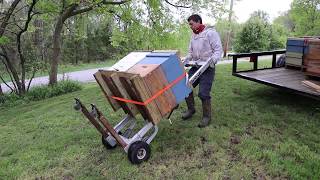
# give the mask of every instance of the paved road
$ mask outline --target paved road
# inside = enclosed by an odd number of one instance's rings
[[[91,69],[66,73],[64,75],[60,74],[58,76],[58,80],[67,79],[82,82],[84,83],[87,82],[95,81],[93,74],[99,70],[100,69],[108,69],[108,67],[103,67],[105,68],[101,68]],[[31,87],[48,84],[49,80],[49,77],[47,76],[43,76],[45,77],[40,77],[34,78],[31,84]],[[1,85],[3,91],[5,92],[9,92],[10,90],[3,82]],[[226,60],[218,62],[218,64],[225,64],[232,63],[232,60]],[[264,56],[263,58],[261,57],[260,59],[271,59],[271,56]],[[241,59],[238,61],[248,61],[248,59]],[[13,86],[11,82],[7,83],[11,86]],[[26,83],[28,84],[28,79]]]
[[[91,69],[86,70],[78,71],[62,74],[58,74],[58,81],[60,81],[63,79],[67,79],[82,82],[86,82],[95,81],[93,74],[95,73],[100,69],[106,69],[109,67],[107,67],[103,68]],[[38,77],[33,79],[31,83],[31,87],[42,85],[47,85],[49,81],[49,76],[45,76],[43,77]],[[3,82],[1,85],[3,91],[6,92],[10,91],[10,90]],[[13,84],[11,82],[7,83],[11,86],[13,86]],[[27,79],[26,84],[28,84],[29,80],[28,81]]]

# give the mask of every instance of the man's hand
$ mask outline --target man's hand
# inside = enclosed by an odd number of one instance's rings
[[[184,66],[188,66],[187,65],[189,61],[189,58],[187,57],[183,57],[185,58],[181,58],[181,61]]]

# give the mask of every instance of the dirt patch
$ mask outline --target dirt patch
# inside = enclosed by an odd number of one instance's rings
[[[232,145],[240,144],[241,143],[241,139],[240,136],[238,136],[232,135],[230,139],[231,146]]]
[[[206,137],[202,136],[200,137],[201,147],[203,152],[202,155],[204,158],[208,158],[212,156],[213,153],[214,155],[214,146],[207,144],[208,143],[208,139]]]
[[[227,151],[229,162],[228,167],[231,168],[235,163],[236,162],[241,160],[241,158],[239,154],[239,152],[236,148],[236,147],[234,146],[238,144],[242,142],[241,141],[240,137],[235,135],[231,135],[229,145]]]
[[[231,180],[231,177],[226,175],[224,175],[222,179],[225,180]]]
[[[267,178],[265,173],[253,170],[253,179],[260,180],[266,180]]]
[[[63,175],[63,180],[73,180],[75,178],[73,176],[69,175],[65,175],[64,177]]]
[[[201,144],[206,144],[204,143],[208,142],[207,138],[203,136],[200,137]]]
[[[249,136],[252,136],[254,133],[254,128],[257,126],[255,122],[253,123],[249,123],[245,130],[245,134]]]
[[[241,159],[240,155],[239,154],[238,150],[237,150],[232,147],[233,148],[228,149],[228,154],[230,162],[230,163],[240,161]]]

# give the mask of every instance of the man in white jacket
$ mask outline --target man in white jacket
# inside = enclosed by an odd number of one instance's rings
[[[207,27],[202,24],[202,20],[200,16],[196,14],[189,16],[188,21],[189,25],[193,32],[190,43],[189,48],[189,52],[184,61],[206,61],[211,60],[212,62],[209,67],[198,79],[193,85],[195,88],[199,83],[199,92],[198,96],[202,102],[203,115],[198,127],[202,128],[208,126],[211,120],[211,98],[210,93],[214,79],[215,73],[215,65],[221,58],[222,52],[222,48],[221,41],[219,35],[213,27]],[[194,101],[194,97],[192,92],[186,99],[188,109],[182,114],[182,119],[186,120],[192,117],[195,112]],[[192,67],[187,74],[191,77],[198,69],[197,67]]]

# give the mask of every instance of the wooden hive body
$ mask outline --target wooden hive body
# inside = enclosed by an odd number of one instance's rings
[[[320,77],[320,39],[315,39],[313,40],[309,40],[308,43],[308,52],[305,54],[304,59],[305,74],[308,75]]]
[[[184,68],[175,52],[159,52],[155,53],[145,52],[134,52],[129,54],[124,58],[107,70],[100,70],[96,73],[94,75],[99,85],[108,101],[114,110],[123,109],[125,113],[135,116],[139,113],[147,120],[156,124],[165,117],[181,102],[188,96],[192,89],[187,85]],[[164,91],[163,90],[176,80],[180,78],[183,78],[170,88]],[[142,102],[147,102],[151,97],[155,97],[153,100],[146,104]],[[157,94],[162,91],[164,93],[157,95]]]
[[[286,51],[286,66],[302,67],[303,63],[303,56],[306,52],[307,51],[307,47],[305,45],[305,39],[303,38],[288,38],[287,42]]]
[[[164,73],[169,84],[170,83],[171,83],[184,73],[185,73],[183,66],[181,63],[180,59],[178,57],[175,53],[150,53],[152,54],[148,54],[145,58],[138,62],[138,64],[159,64],[163,70]],[[178,104],[184,101],[187,96],[191,93],[191,88],[187,85],[186,81],[186,77],[185,77],[174,86],[171,89],[175,97],[176,101],[177,105]]]

